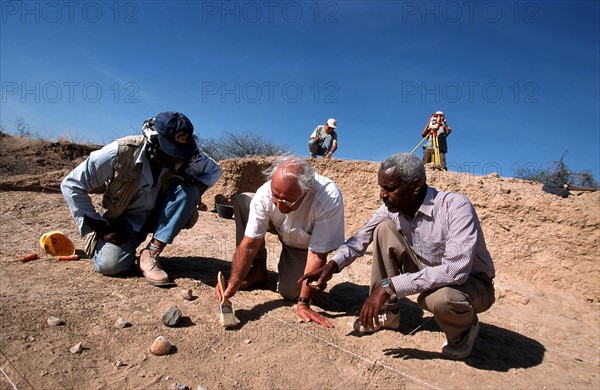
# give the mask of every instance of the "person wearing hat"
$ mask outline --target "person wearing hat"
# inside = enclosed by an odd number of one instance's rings
[[[156,116],[143,122],[142,135],[121,138],[90,154],[88,158],[67,175],[61,184],[62,193],[82,236],[87,235],[85,252],[94,260],[94,270],[104,275],[113,276],[132,270],[136,263],[136,250],[150,232],[153,236],[140,254],[138,267],[148,282],[154,285],[171,285],[168,274],[161,268],[158,258],[165,246],[171,243],[182,229],[192,227],[198,219],[197,207],[204,191],[215,184],[221,174],[221,168],[198,147],[193,125],[185,115],[177,112],[162,112]],[[96,210],[90,197],[90,193],[103,193],[101,208]]]
[[[325,158],[331,158],[332,154],[337,150],[337,135],[336,131],[337,123],[335,119],[331,118],[323,125],[317,126],[311,135],[308,144],[309,151],[312,158],[316,158],[318,156],[322,156]]]
[[[440,161],[440,168],[447,171],[446,158],[445,156],[448,151],[447,142],[446,138],[451,134],[452,128],[447,124],[443,111],[436,111],[430,118],[424,129],[422,131],[422,137],[432,136],[437,137]],[[431,162],[435,152],[432,140],[432,137],[430,137],[427,143],[423,147],[423,163],[426,164]]]

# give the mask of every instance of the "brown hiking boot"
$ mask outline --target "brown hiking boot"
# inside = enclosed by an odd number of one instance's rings
[[[157,286],[170,284],[169,276],[161,267],[158,258],[158,254],[151,255],[148,249],[141,250],[139,265],[141,271],[146,280],[149,284]]]

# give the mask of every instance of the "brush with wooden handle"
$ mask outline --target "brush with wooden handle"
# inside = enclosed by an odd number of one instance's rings
[[[220,310],[220,324],[224,327],[228,327],[237,326],[238,322],[237,318],[236,318],[231,304],[229,300],[225,297],[224,292],[224,287],[225,285],[223,276],[220,270],[218,274],[217,287],[221,295],[221,300],[219,308]]]

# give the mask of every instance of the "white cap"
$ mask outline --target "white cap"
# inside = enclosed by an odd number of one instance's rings
[[[327,123],[328,127],[333,128],[335,129],[337,125],[337,123],[335,119],[333,118],[331,118],[327,120]]]
[[[443,115],[445,114],[441,111],[436,111],[435,114],[438,115]]]

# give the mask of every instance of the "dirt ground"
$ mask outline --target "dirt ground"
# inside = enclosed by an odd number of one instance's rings
[[[274,237],[268,236],[270,281],[266,289],[236,294],[233,303],[240,325],[228,331],[219,326],[218,304],[213,295],[218,270],[228,275],[234,248],[234,220],[219,218],[215,212],[202,212],[195,228],[183,232],[164,252],[161,263],[176,283],[176,288],[155,288],[136,275],[113,278],[96,275],[90,260],[60,261],[48,256],[24,264],[17,259],[31,251],[40,252],[38,240],[42,233],[59,229],[74,241],[79,254],[83,245],[57,185],[71,167],[94,148],[0,136],[0,389],[195,389],[448,388],[559,388],[600,389],[600,192],[573,192],[567,199],[541,192],[541,185],[492,175],[482,177],[452,172],[428,171],[428,182],[436,188],[464,193],[471,199],[479,215],[496,267],[496,304],[480,316],[481,328],[472,356],[463,361],[446,360],[440,352],[444,338],[429,313],[421,311],[414,296],[401,300],[401,329],[360,336],[350,327],[367,295],[371,252],[334,277],[325,293],[320,295],[317,310],[331,320],[336,327],[329,330],[312,323],[299,323],[290,303],[283,301],[275,291],[278,248]],[[315,169],[338,182],[344,196],[347,238],[357,230],[378,205],[375,162],[312,160]],[[255,189],[261,182],[260,168],[269,164],[267,159],[224,160],[222,179],[203,199],[211,211],[217,201],[229,202],[236,193]],[[174,344],[169,356],[155,356],[148,351],[154,339],[163,334]],[[174,304],[184,313],[180,325],[173,328],[162,325],[161,315]],[[63,325],[49,326],[47,321],[52,315],[61,319]],[[114,326],[120,317],[131,324],[123,329]],[[181,292],[192,289],[194,299],[185,300]],[[69,352],[78,343],[82,343],[82,353]]]

